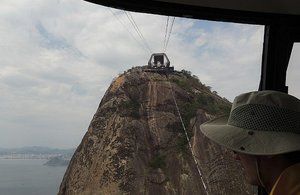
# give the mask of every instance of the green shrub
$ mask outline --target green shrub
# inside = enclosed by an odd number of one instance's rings
[[[140,103],[138,101],[134,101],[130,100],[129,101],[125,101],[121,103],[120,108],[121,106],[122,111],[126,112],[128,115],[134,118],[140,118],[139,107],[140,109]]]
[[[165,157],[160,155],[158,152],[150,161],[149,163],[150,167],[155,168],[153,169],[164,168],[166,166],[165,159]]]
[[[181,152],[185,150],[188,143],[188,142],[185,135],[181,135],[181,136],[177,138],[177,146],[178,148]]]

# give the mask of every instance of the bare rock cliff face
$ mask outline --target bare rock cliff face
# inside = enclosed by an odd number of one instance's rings
[[[199,127],[202,123],[216,116],[228,112],[231,104],[225,99],[220,97],[215,93],[211,93],[208,87],[200,83],[196,77],[191,76],[189,72],[175,72],[167,75],[144,71],[140,68],[135,68],[121,75],[114,80],[104,96],[81,143],[74,154],[60,186],[59,195],[117,195],[121,194],[144,195],[171,195],[230,194],[235,195],[254,194],[254,189],[246,185],[242,178],[241,167],[233,160],[230,153],[206,139],[201,133]],[[194,160],[175,104],[174,97],[177,103],[195,155]],[[195,160],[196,159],[202,176],[200,176]]]

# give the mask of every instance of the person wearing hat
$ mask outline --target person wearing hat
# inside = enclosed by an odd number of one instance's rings
[[[258,91],[241,94],[235,98],[229,116],[223,116],[204,123],[200,127],[204,135],[213,141],[233,151],[235,159],[239,160],[244,169],[246,180],[249,184],[260,186],[264,188],[270,195],[300,195],[300,100],[290,95],[280,92],[267,90],[265,91]]]

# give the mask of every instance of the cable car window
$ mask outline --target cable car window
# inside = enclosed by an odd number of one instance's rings
[[[300,58],[300,43],[294,43],[291,56],[288,67],[287,71],[287,75],[286,84],[288,86],[288,90],[289,94],[291,94],[299,98],[300,98],[300,90],[299,86],[300,80],[300,68],[299,64]]]
[[[82,1],[59,1],[47,0],[39,2],[27,1],[13,1],[5,0],[0,7],[0,33],[1,37],[0,50],[1,54],[0,63],[0,148],[19,148],[36,146],[65,149],[77,147],[85,133],[98,105],[113,79],[132,67],[147,65],[150,56],[154,53],[166,53],[168,60],[157,56],[154,62],[166,63],[170,60],[170,66],[179,71],[184,70],[199,78],[201,82],[220,96],[232,101],[235,96],[243,92],[255,90],[259,87],[263,40],[263,26],[208,21],[148,14],[142,14],[109,8]],[[0,181],[0,194],[2,188],[6,188],[7,180],[17,180],[21,177],[10,178],[3,175]],[[9,152],[7,158],[38,158],[30,156],[16,156],[14,152]],[[60,172],[54,180],[53,185],[58,186],[64,172]],[[7,170],[7,166],[13,169],[11,165],[12,161],[4,165],[0,159],[0,170]],[[30,189],[30,183],[20,184],[22,189]],[[56,194],[55,188],[48,194]],[[37,177],[26,181],[35,181],[39,175]],[[46,194],[44,189],[42,194]]]

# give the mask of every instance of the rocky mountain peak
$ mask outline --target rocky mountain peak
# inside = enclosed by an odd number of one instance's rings
[[[59,195],[77,194],[84,195],[115,195],[123,194],[142,195],[213,194],[255,194],[253,188],[245,184],[241,177],[241,167],[232,158],[231,153],[209,141],[201,133],[199,127],[202,123],[217,116],[229,113],[231,104],[228,100],[219,96],[216,92],[211,92],[210,88],[201,83],[198,78],[187,71],[175,72],[147,71],[146,67],[136,67],[125,72],[114,79],[101,101],[99,106],[81,143],[74,154],[60,186]]]

